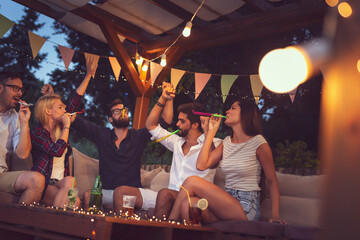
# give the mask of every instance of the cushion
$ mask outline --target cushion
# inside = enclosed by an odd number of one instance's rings
[[[72,148],[73,152],[74,164],[74,175],[76,178],[77,187],[79,190],[79,196],[82,200],[83,194],[86,190],[90,190],[93,186],[95,181],[96,176],[99,174],[99,161],[96,159],[90,157],[80,152],[75,148]]]
[[[169,184],[169,181],[170,173],[169,173],[162,169],[153,179],[151,182],[150,187],[150,189],[154,191],[158,191],[164,188],[167,188]]]
[[[277,178],[279,183],[280,193],[281,196],[289,196],[305,198],[321,198],[321,190],[322,184],[326,176],[322,175],[301,176],[299,175],[287,174],[276,172]]]
[[[280,196],[280,208],[279,210],[280,218],[291,224],[313,227],[319,227],[320,223],[320,219],[321,199],[311,198],[305,198],[286,196]],[[267,219],[271,217],[271,202],[268,196],[263,202],[261,208],[261,219]]]
[[[150,171],[148,171],[141,169],[141,184],[143,188],[149,188],[150,186],[150,184],[153,179],[162,169],[163,168],[159,167]]]

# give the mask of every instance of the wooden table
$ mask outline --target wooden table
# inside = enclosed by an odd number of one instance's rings
[[[162,222],[157,222],[146,220],[139,220],[127,219],[119,217],[98,215],[88,215],[84,213],[69,211],[58,210],[39,206],[15,204],[0,204],[0,238],[6,240],[46,239],[69,240],[74,239],[98,239],[102,240],[113,239],[120,239],[133,240],[144,239],[149,240],[153,239],[160,240],[179,240],[183,239],[190,240],[194,239],[199,240],[217,240],[221,239],[221,232],[215,229],[195,226],[190,226],[180,225]]]

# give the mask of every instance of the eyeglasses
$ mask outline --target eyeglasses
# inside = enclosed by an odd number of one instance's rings
[[[16,85],[6,84],[1,84],[8,87],[12,87],[12,88],[14,92],[18,92],[20,90],[22,93],[23,95],[25,92],[25,88],[24,87],[20,87]]]
[[[117,115],[122,113],[124,109],[124,113],[127,114],[129,110],[126,106],[125,108],[119,109],[115,109],[111,111],[111,113]]]

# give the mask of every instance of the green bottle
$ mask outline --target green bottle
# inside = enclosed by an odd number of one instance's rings
[[[96,177],[93,189],[91,191],[89,206],[89,207],[88,211],[97,212],[99,211],[101,206],[102,200],[102,184],[100,179],[100,175],[96,175],[98,176]]]

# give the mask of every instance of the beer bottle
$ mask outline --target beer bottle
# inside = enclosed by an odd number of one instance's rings
[[[99,187],[101,187],[102,183],[101,185],[100,175],[96,175],[98,176],[96,177],[93,189],[91,191],[89,206],[89,207],[88,211],[97,212],[100,210],[102,197],[102,193]]]

